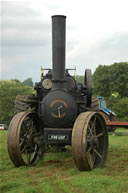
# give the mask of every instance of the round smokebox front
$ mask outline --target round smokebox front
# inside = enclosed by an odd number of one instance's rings
[[[77,106],[74,100],[71,95],[68,94],[63,91],[53,91],[46,96],[43,101],[43,104],[45,104],[45,115],[43,119],[46,124],[50,127],[55,127],[57,128],[62,127],[60,128],[70,127],[76,118],[77,114]],[[44,108],[43,105],[42,108]]]

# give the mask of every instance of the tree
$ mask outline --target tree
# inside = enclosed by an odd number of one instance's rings
[[[28,78],[22,82],[24,83],[22,84],[33,87],[33,83],[32,78]]]
[[[17,83],[21,83],[20,80],[16,79],[12,79],[12,81],[15,81]]]
[[[127,61],[126,63],[121,62],[123,63],[115,63],[109,66],[105,66],[99,65],[99,66],[96,70],[93,75],[93,81],[94,93],[95,95],[99,95],[107,97],[113,96],[111,95],[116,94],[120,96],[118,97],[124,97],[128,96],[128,65]]]
[[[84,76],[82,75],[78,75],[76,76],[76,80],[78,83],[82,83],[83,85],[84,81]]]
[[[4,120],[6,121],[11,119],[13,115],[14,102],[15,100],[16,95],[29,95],[34,93],[35,91],[31,87],[23,85],[23,84],[17,81],[12,80],[8,81],[6,80],[4,81],[0,81],[0,120]]]
[[[128,63],[126,62],[123,62],[119,63],[115,63],[109,66],[105,66],[99,65],[93,75],[93,95],[102,96],[107,97],[107,102],[108,108],[112,109],[116,114],[117,115],[116,119],[119,120],[123,120],[128,121]]]
[[[115,101],[115,103],[113,103],[113,111],[116,112],[117,116],[117,119],[123,121],[128,121],[128,97],[124,97],[126,98],[122,98]]]
[[[94,93],[92,94],[97,95],[104,96],[108,97],[110,94],[110,77],[109,66],[105,66],[99,65],[99,66],[94,73],[92,78],[93,82],[93,91]]]
[[[120,98],[128,96],[128,63],[116,63],[112,65],[111,65],[110,69],[111,77],[111,83],[110,81],[111,89],[111,94],[114,93],[118,93],[120,97]]]

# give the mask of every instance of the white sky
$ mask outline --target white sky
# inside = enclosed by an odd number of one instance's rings
[[[3,26],[1,30],[2,34],[2,43],[1,78],[4,79],[11,79],[15,78],[23,80],[28,77],[32,77],[34,81],[38,81],[39,77],[40,66],[44,64],[44,67],[51,67],[51,35],[50,37],[51,29],[51,16],[60,14],[67,16],[66,37],[67,48],[66,55],[66,68],[76,66],[78,74],[84,74],[84,68],[91,68],[93,72],[99,64],[105,65],[109,65],[115,62],[124,62],[128,61],[128,0],[63,0],[34,0],[36,1],[28,0],[7,1],[3,0],[1,4],[2,10],[5,10],[1,13],[2,19],[1,21]],[[33,40],[42,42],[42,47],[38,46],[34,47],[30,45]],[[31,33],[29,32],[33,39],[30,39],[26,26],[31,29]],[[17,41],[19,44],[17,48],[12,44]],[[29,45],[26,50],[26,47],[22,42],[25,42]],[[32,14],[27,16],[27,9]],[[46,41],[47,46],[43,44],[43,40]],[[45,27],[40,29],[41,25]],[[47,28],[43,25],[47,24]],[[20,26],[20,32],[18,31]],[[26,61],[28,62],[26,67]],[[21,34],[23,39],[21,39]],[[38,21],[39,25],[37,26]]]

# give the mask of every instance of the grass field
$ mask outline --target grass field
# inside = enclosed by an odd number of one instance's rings
[[[109,147],[108,158],[104,168],[102,169],[96,169],[90,172],[79,172],[76,168],[72,160],[72,156],[71,147],[68,148],[67,152],[63,153],[57,152],[53,149],[45,154],[44,159],[37,164],[36,166],[32,167],[25,167],[15,168],[9,158],[7,150],[7,131],[0,131],[0,193],[128,193],[128,136],[115,136],[111,135],[109,138]]]

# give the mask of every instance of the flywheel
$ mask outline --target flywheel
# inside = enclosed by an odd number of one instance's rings
[[[102,168],[104,165],[107,157],[108,145],[108,138],[106,126],[104,119],[99,113],[93,112],[85,112],[80,114],[76,120],[73,128],[72,137],[72,152],[74,161],[77,168],[81,171],[88,171],[97,168]]]
[[[10,123],[8,131],[8,151],[10,158],[15,166],[18,167],[24,165],[35,165],[42,157],[44,153],[45,146],[43,140],[43,135],[38,118],[35,113],[27,112],[19,112],[21,113],[17,113],[13,118]]]
[[[91,69],[86,69],[85,72],[85,77],[84,81],[86,88],[87,91],[86,92],[87,102],[86,106],[89,107],[91,107],[92,93],[92,78],[90,77],[92,77],[91,73]]]

